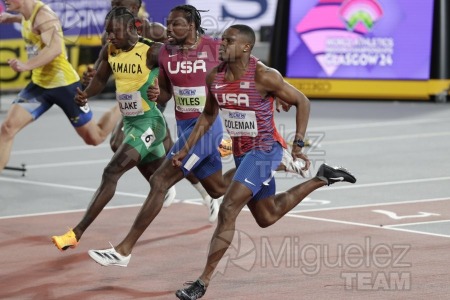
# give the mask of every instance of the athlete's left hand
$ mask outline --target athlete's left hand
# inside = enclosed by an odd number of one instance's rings
[[[302,148],[296,145],[293,145],[291,153],[294,159],[302,159],[305,163],[302,169],[301,170],[306,172],[309,168],[311,163],[307,155],[306,154],[302,152]]]
[[[78,86],[77,89],[77,94],[75,96],[74,100],[78,106],[82,107],[86,105],[88,101],[87,100],[88,96],[86,92],[82,91]]]
[[[182,166],[182,162],[183,160],[186,156],[187,155],[187,151],[184,151],[183,149],[181,150],[172,156],[172,165],[175,167],[180,167]]]
[[[147,92],[147,96],[149,100],[153,101],[157,101],[157,99],[160,93],[158,78],[156,78],[153,84],[148,87]]]
[[[27,65],[27,64],[17,59],[9,59],[7,61],[10,66],[14,71],[19,72],[29,71],[30,69]]]

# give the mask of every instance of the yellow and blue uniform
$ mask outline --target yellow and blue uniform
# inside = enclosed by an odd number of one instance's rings
[[[165,151],[162,143],[166,135],[166,125],[164,119],[155,102],[148,99],[147,94],[147,89],[154,81],[158,77],[159,69],[154,67],[151,71],[147,66],[147,53],[152,44],[150,40],[139,38],[138,42],[131,50],[125,51],[120,49],[116,49],[113,44],[108,44],[108,61],[114,74],[116,85],[116,98],[119,104],[120,110],[123,116],[125,138],[123,142],[133,147],[140,153],[141,157],[140,163],[146,163],[165,156]]]
[[[79,108],[74,101],[74,97],[76,94],[76,88],[80,86],[78,74],[67,59],[67,55],[61,26],[59,25],[57,34],[61,36],[61,53],[48,64],[36,68],[32,70],[31,82],[21,91],[13,103],[20,105],[30,112],[34,119],[38,118],[50,108],[54,104],[59,105],[71,122],[74,127],[78,127],[84,125],[92,119],[92,113],[88,106]],[[22,35],[25,41],[27,53],[29,59],[38,55],[41,50],[46,46],[42,41],[41,36],[33,32],[33,24],[39,11],[46,5],[40,1],[37,1],[30,18],[22,20]]]

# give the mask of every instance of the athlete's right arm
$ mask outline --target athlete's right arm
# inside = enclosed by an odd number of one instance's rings
[[[12,14],[4,12],[2,13],[0,13],[0,22],[1,24],[16,23],[20,23],[22,20],[22,15],[20,14]]]
[[[109,64],[108,59],[108,44],[102,47],[102,49],[99,55],[101,59],[95,75],[86,88],[82,93],[78,93],[78,95],[74,98],[78,105],[83,106],[87,103],[87,98],[94,96],[98,94],[103,90],[106,85],[108,80],[112,73],[112,70]]]
[[[158,85],[152,85],[148,88],[147,93],[148,99],[153,101],[157,101],[159,104],[163,105],[167,102],[172,98],[172,86],[171,82],[166,73],[165,68],[163,62],[160,57],[164,47],[161,47],[160,49],[158,61],[159,66]]]

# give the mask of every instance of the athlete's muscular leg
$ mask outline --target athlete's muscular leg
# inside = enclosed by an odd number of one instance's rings
[[[200,181],[202,185],[211,197],[215,199],[219,198],[224,195],[226,191],[231,183],[236,170],[235,168],[234,168],[227,171],[226,173],[222,175],[222,169],[213,174],[201,180]]]
[[[111,134],[110,143],[111,150],[115,153],[122,143],[125,137],[122,129],[123,127],[123,119],[121,118],[119,122],[116,125],[114,129]]]
[[[13,104],[9,110],[5,119],[1,126],[0,133],[0,172],[3,170],[9,160],[14,138],[18,132],[22,129],[27,125],[33,121],[32,115],[25,109],[19,105]]]
[[[150,181],[150,178],[163,163],[165,159],[164,157],[163,157],[149,163],[143,164],[138,165],[137,168],[138,168],[140,172],[147,181]]]
[[[103,114],[99,121],[96,123],[92,120],[82,126],[74,128],[81,137],[82,137],[86,144],[96,146],[103,142],[112,131],[117,123],[121,115],[119,110],[118,105],[114,105],[110,110]]]
[[[317,178],[314,178],[295,186],[287,191],[262,199],[250,201],[247,205],[252,213],[253,216],[260,227],[264,228],[273,224],[296,206],[313,191],[325,185],[325,182]]]
[[[101,183],[94,195],[83,218],[73,230],[78,240],[79,240],[84,232],[96,218],[111,199],[114,196],[119,178],[127,171],[136,166],[140,158],[140,154],[133,148],[127,144],[123,144],[114,155],[111,160],[105,168],[102,177]]]
[[[239,214],[243,208],[251,198],[252,194],[251,190],[242,184],[236,181],[233,181],[230,186],[226,194],[220,207],[217,226],[212,237],[206,264],[200,279],[208,286],[210,280],[213,273],[219,262],[227,250],[233,239],[236,220]]]
[[[184,175],[180,168],[173,168],[171,160],[165,159],[161,166],[157,169],[150,179],[150,192],[126,237],[115,247],[116,251],[125,256],[127,256],[131,253],[134,246],[139,238],[154,219],[159,213],[163,206],[164,198],[167,193],[168,189],[184,178]]]
[[[172,141],[170,130],[168,125],[166,122],[166,136],[163,142],[166,155],[170,150],[174,144],[173,139]]]

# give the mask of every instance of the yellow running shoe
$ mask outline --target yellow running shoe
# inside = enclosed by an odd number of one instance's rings
[[[226,157],[232,154],[232,142],[231,138],[227,137],[224,137],[221,142],[218,148],[218,149],[220,153],[221,157]]]
[[[78,241],[75,234],[71,228],[70,230],[63,235],[59,236],[52,236],[52,241],[57,248],[62,251],[63,251],[70,247],[70,248],[74,248],[78,245]]]

